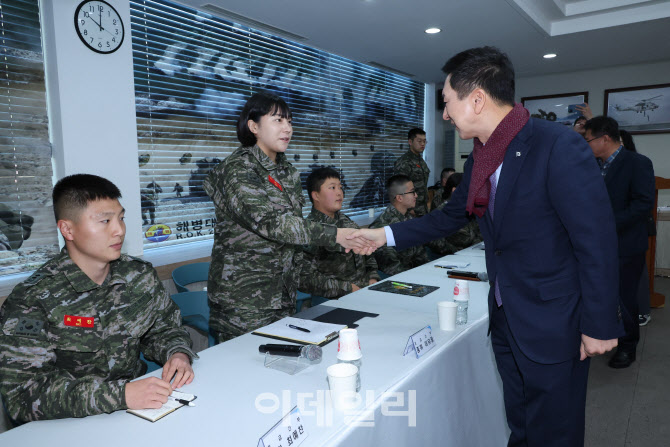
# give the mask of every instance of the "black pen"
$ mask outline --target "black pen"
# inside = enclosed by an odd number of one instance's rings
[[[311,331],[305,328],[300,327],[290,324],[286,325],[290,328],[302,331],[308,333],[312,332]]]
[[[172,396],[170,396],[168,397],[179,403],[187,406],[193,407],[196,405],[192,402],[187,400],[176,398]]]

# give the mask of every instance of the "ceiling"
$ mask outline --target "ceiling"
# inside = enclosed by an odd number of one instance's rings
[[[494,45],[509,53],[518,76],[531,76],[665,60],[670,60],[670,0],[279,0],[172,0],[188,6],[258,28],[253,21],[268,25],[295,35],[292,40],[324,50],[364,63],[373,62],[410,75],[418,81],[442,83],[441,67],[450,56],[467,48],[485,45]],[[439,27],[443,32],[433,35],[423,32],[427,27]],[[545,53],[557,53],[555,59],[542,59]]]

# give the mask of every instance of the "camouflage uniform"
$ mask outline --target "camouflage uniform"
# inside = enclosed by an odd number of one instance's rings
[[[377,270],[377,264],[373,256],[356,255],[353,251],[346,253],[344,248],[339,246],[332,248],[310,246],[305,249],[305,258],[302,269],[299,287],[301,291],[318,295],[327,298],[337,298],[352,292],[352,282],[361,288],[368,286],[370,279],[380,280]],[[359,226],[343,213],[337,211],[335,218],[331,218],[312,207],[311,214],[306,218],[311,221],[325,224],[334,225],[338,228],[359,228]]]
[[[468,224],[449,236],[429,242],[427,245],[434,253],[441,256],[448,255],[469,247],[483,240],[478,224],[475,219],[471,219]],[[441,209],[448,203],[445,201],[436,208]]]
[[[430,210],[432,211],[439,208],[446,200],[446,196],[444,187],[440,187],[435,190],[435,191],[431,204]]]
[[[208,284],[208,294],[210,306],[210,326],[219,342],[227,340],[263,326],[295,312],[295,300],[302,260],[302,245],[312,244],[332,247],[336,245],[336,228],[305,220],[302,216],[304,200],[298,171],[289,163],[283,153],[277,153],[276,164],[257,146],[239,148],[211,171],[204,183],[205,190],[215,204],[217,221]]]
[[[421,156],[414,154],[411,150],[406,153],[397,159],[394,166],[394,174],[402,174],[408,176],[412,181],[417,194],[416,204],[414,211],[417,217],[427,213],[427,197],[428,193],[427,188],[430,170]]]
[[[175,352],[184,352],[192,359],[198,356],[192,351],[189,335],[180,325],[180,312],[165,290],[150,263],[124,255],[110,263],[110,272],[102,285],[95,284],[71,259],[64,248],[61,253],[43,265],[28,279],[15,287],[0,310],[0,391],[10,417],[19,422],[70,417],[82,417],[126,408],[125,383],[147,372],[147,365],[140,360],[140,350],[150,360],[163,363]],[[68,315],[72,325],[82,316],[81,326],[66,326]]]
[[[392,275],[402,272],[421,265],[429,261],[423,245],[411,247],[405,250],[397,251],[395,248],[385,245],[376,250],[374,254],[380,270],[387,274]],[[381,228],[391,224],[408,220],[412,218],[410,214],[402,215],[393,205],[389,205],[384,211],[370,226],[370,228]]]

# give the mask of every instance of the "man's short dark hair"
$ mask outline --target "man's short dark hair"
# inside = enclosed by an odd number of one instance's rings
[[[121,198],[121,193],[117,186],[110,181],[100,176],[89,174],[75,174],[60,179],[54,187],[52,195],[54,210],[56,221],[63,219],[77,220],[82,210],[86,208],[90,202],[105,199],[117,199]]]
[[[412,140],[418,135],[426,135],[426,133],[423,129],[419,128],[412,128],[408,133],[408,140]]]
[[[585,131],[590,131],[593,138],[600,137],[606,135],[610,137],[613,141],[619,141],[620,137],[618,122],[611,117],[601,116],[597,116],[587,121],[584,126]]]
[[[447,61],[442,69],[445,74],[450,75],[449,82],[452,89],[456,91],[458,97],[461,101],[476,88],[481,88],[489,94],[497,103],[515,106],[515,89],[514,68],[507,55],[495,47],[485,46],[464,51],[454,56]]]
[[[339,172],[335,169],[331,167],[322,167],[316,169],[311,172],[307,178],[306,183],[307,190],[310,201],[313,203],[312,192],[320,192],[322,186],[327,179],[334,178],[341,180],[341,176]]]
[[[401,174],[397,174],[389,178],[386,183],[387,192],[390,202],[393,203],[396,195],[404,193],[404,186],[409,182],[411,182],[411,178],[405,175]]]
[[[448,174],[450,173],[454,173],[456,172],[454,168],[449,167],[442,169],[440,177],[443,178]]]
[[[445,191],[446,193],[445,200],[450,200],[452,193],[452,189],[458,186],[461,182],[463,178],[463,173],[453,173],[447,180],[445,186]]]
[[[259,92],[250,97],[244,107],[237,121],[237,136],[242,145],[246,147],[255,145],[257,140],[255,135],[251,131],[248,126],[248,121],[251,120],[257,123],[260,121],[261,117],[269,114],[273,115],[276,114],[285,119],[292,119],[292,114],[286,102],[278,96],[267,92]]]

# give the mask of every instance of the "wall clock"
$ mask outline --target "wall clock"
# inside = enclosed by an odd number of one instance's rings
[[[123,22],[118,12],[107,2],[100,0],[86,0],[81,2],[76,9],[74,17],[75,29],[80,39],[87,47],[96,52],[104,54],[112,53],[120,47],[124,39],[124,27]]]

